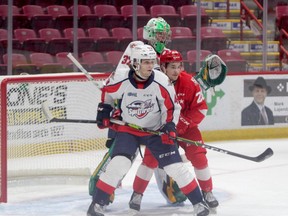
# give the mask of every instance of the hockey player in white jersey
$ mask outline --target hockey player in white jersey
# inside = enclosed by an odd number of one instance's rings
[[[163,51],[167,50],[166,46],[171,39],[171,29],[169,24],[161,17],[151,18],[143,28],[143,39],[146,40],[148,44],[152,46],[156,52],[157,56],[157,60],[155,66],[154,64],[154,69],[160,70],[159,61],[160,63],[160,56]],[[108,134],[108,138],[105,145],[109,150],[105,155],[101,163],[97,166],[90,179],[89,186],[89,194],[92,195],[95,188],[96,183],[99,177],[99,173],[103,172],[106,166],[110,160],[110,156],[109,156],[113,149],[113,144],[116,133],[113,129],[109,129]],[[114,76],[120,77],[121,76],[125,76],[125,72],[130,69],[131,57],[131,53],[133,48],[138,45],[144,45],[144,42],[140,41],[132,41],[127,47],[120,60],[114,73]],[[173,189],[169,187],[166,188],[165,191],[169,191],[170,196],[169,197],[162,193],[164,197],[168,203],[181,203],[187,199],[178,187],[174,180],[170,178],[171,185],[173,185]],[[165,179],[160,179],[156,182],[163,182],[164,184]],[[113,194],[111,197],[111,202],[113,202],[114,196]],[[116,113],[118,114],[119,109],[116,109]]]
[[[115,100],[120,100],[121,117],[124,122],[138,125],[153,130],[158,130],[164,133],[161,136],[153,135],[124,126],[120,126],[114,125],[117,132],[111,161],[108,165],[105,173],[101,174],[96,186],[92,201],[87,213],[88,216],[104,216],[104,206],[108,204],[110,195],[113,193],[119,182],[129,170],[132,164],[133,158],[140,144],[144,144],[151,152],[166,173],[176,181],[182,191],[192,203],[195,208],[199,209],[197,216],[204,216],[209,215],[209,211],[204,201],[196,180],[191,172],[184,166],[175,143],[176,133],[176,125],[178,122],[180,111],[180,106],[176,101],[176,96],[174,88],[167,76],[162,73],[156,72],[153,69],[157,57],[156,53],[152,47],[148,45],[140,45],[132,48],[131,61],[132,68],[126,72],[124,77],[115,75],[108,80],[107,85],[103,87],[101,101],[98,106],[97,119],[96,117],[98,128],[105,128],[111,126],[109,119]]]
[[[144,27],[143,32],[143,38],[153,47],[157,54],[157,64],[155,64],[153,68],[160,69],[159,65],[159,61],[160,55],[163,51],[167,50],[166,45],[170,41],[171,33],[170,26],[163,18],[159,17],[150,19]],[[187,198],[181,191],[175,181],[170,177],[166,175],[156,175],[157,183],[159,188],[163,188],[160,191],[168,203],[174,204],[183,203]],[[92,195],[95,188],[96,183],[99,177],[99,173],[105,171],[105,168],[111,159],[110,154],[112,152],[114,139],[116,132],[109,128],[108,138],[106,143],[106,147],[109,148],[102,161],[97,167],[93,173],[90,179],[89,186],[89,194]],[[120,60],[115,72],[115,76],[125,76],[125,71],[129,70],[131,60],[131,50],[137,45],[141,45],[145,44],[141,41],[132,41],[127,47],[123,55]],[[197,75],[196,80],[200,83],[202,88],[206,90],[210,87],[212,87],[221,83],[221,80],[212,81],[207,83],[203,78],[205,74],[204,75],[202,72]],[[156,169],[156,174],[163,171],[163,169]],[[111,202],[113,202],[114,197],[112,194],[111,198]],[[210,72],[208,61],[208,59],[206,63]],[[115,113],[119,113],[117,108]],[[214,59],[215,57],[211,58]]]

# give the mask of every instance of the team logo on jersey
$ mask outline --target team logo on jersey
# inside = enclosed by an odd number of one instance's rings
[[[145,117],[149,112],[153,111],[154,107],[154,104],[153,104],[151,99],[144,101],[135,101],[131,103],[127,106],[126,106],[128,110],[128,114],[133,117],[135,116],[136,118],[141,119]]]
[[[130,92],[129,91],[127,95],[130,96],[137,97],[137,93]]]
[[[183,97],[185,97],[185,93],[178,93],[177,96],[177,102],[181,105],[185,104],[184,103],[184,101]]]

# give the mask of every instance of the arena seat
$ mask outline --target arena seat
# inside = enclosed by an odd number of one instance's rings
[[[40,52],[45,52],[46,50],[46,43],[44,39],[37,37],[36,32],[32,29],[18,28],[20,29],[15,29],[14,32],[15,39],[18,39],[22,45],[22,49],[27,51]]]
[[[81,54],[82,52],[91,51],[95,51],[95,46],[94,39],[91,37],[87,37],[83,29],[82,28],[78,28],[77,31],[77,35],[78,35],[77,39],[78,45],[78,54]],[[74,28],[67,28],[63,30],[64,36],[66,38],[70,39],[70,40],[73,45],[74,39],[74,32],[75,32]]]
[[[191,50],[196,49],[196,37],[192,35],[192,32],[190,28],[186,27],[171,27],[172,36],[171,37],[171,43],[170,45],[168,44],[169,47],[174,50],[178,50],[182,55],[185,59],[186,58],[186,54],[188,50]]]
[[[38,67],[39,73],[59,73],[64,72],[64,70],[61,64],[56,62],[52,55],[48,53],[39,53],[35,52],[30,54],[30,59],[32,64],[34,64]]]
[[[143,5],[137,5],[137,28],[142,27],[147,24],[147,23],[150,19],[152,17],[148,14],[147,13]],[[125,26],[131,29],[132,29],[133,21],[133,5],[123,5],[120,10],[122,15],[124,16],[125,22]]]
[[[110,51],[114,50],[118,50],[118,39],[115,37],[110,36],[110,35],[107,29],[105,28],[100,28],[96,27],[94,28],[89,28],[87,32],[88,32],[88,36],[93,38],[95,42],[95,51],[100,52]]]
[[[40,38],[43,38],[46,42],[46,52],[47,52],[52,55],[56,55],[56,53],[63,52],[71,52],[72,50],[72,45],[71,40],[67,38],[63,38],[59,30],[58,29],[50,28],[39,29],[39,34]]]
[[[240,52],[233,50],[227,49],[223,49],[225,50],[218,50],[217,54],[226,64],[228,69],[228,73],[235,72],[246,72],[247,70],[248,63],[247,62],[240,54]]]
[[[167,23],[171,26],[181,26],[181,21],[180,16],[176,11],[174,7],[169,5],[152,5],[150,9],[150,13],[151,17],[161,17],[165,19]]]
[[[276,17],[275,22],[276,26],[278,29],[279,30],[283,28],[286,31],[288,31],[288,5],[278,5],[280,6],[276,6],[275,11],[275,15]]]
[[[187,59],[188,60],[184,61],[184,68],[189,72],[198,72],[196,66],[197,62],[197,50],[190,50],[188,51],[187,52]],[[200,62],[202,62],[208,55],[212,54],[210,50],[200,50]],[[200,66],[201,68],[201,63]]]
[[[78,24],[79,28],[82,28],[86,30],[93,27],[100,27],[99,17],[95,14],[92,13],[91,8],[87,5],[78,5]],[[74,6],[72,6],[67,10],[72,14],[73,14],[74,10]]]
[[[14,75],[24,73],[32,74],[36,74],[38,73],[37,66],[34,64],[30,64],[27,60],[25,55],[23,54],[12,53],[12,65],[13,69],[12,70]],[[3,57],[3,63],[7,65],[8,63],[8,54],[4,54]]]
[[[28,19],[27,15],[23,14],[20,14],[20,10],[17,6],[13,5],[12,6],[13,26],[13,29],[22,28],[30,28],[30,22]],[[0,5],[0,12],[1,28],[7,29],[7,25],[8,19],[7,20],[8,14],[8,5]]]
[[[124,16],[123,16],[119,13],[118,12],[115,6],[111,5],[95,5],[94,8],[94,12],[99,18],[100,23],[100,27],[104,27],[108,29],[110,29],[114,27],[122,27],[124,24]]]
[[[188,27],[192,30],[193,34],[194,33],[196,32],[197,20],[197,6],[193,5],[184,5],[179,7],[179,12],[181,17],[182,23],[183,26]],[[201,8],[201,26],[208,26],[209,22],[209,18],[210,19],[205,10],[202,6]]]
[[[119,27],[115,27],[117,28],[112,28],[111,31],[112,37],[114,37],[118,39],[118,49],[121,51],[125,51],[125,50],[130,42],[132,42],[133,38],[131,29],[127,28]]]
[[[105,53],[105,54],[106,61],[112,62],[114,69],[116,68],[124,52],[120,51],[109,51]]]
[[[83,52],[82,55],[82,62],[88,65],[88,71],[99,72],[112,72],[114,68],[112,63],[110,62],[106,62],[103,56],[100,52]]]
[[[220,28],[214,27],[201,27],[201,31],[200,29],[201,35],[201,49],[208,50],[209,50],[214,53],[218,51],[218,50],[225,49],[228,47],[228,41],[229,41],[227,37],[222,31]]]
[[[50,5],[48,6],[47,7],[47,13],[51,15],[52,15],[54,22],[54,28],[56,28],[60,30],[60,31],[66,28],[72,28],[73,26],[73,15],[71,14],[69,14],[68,10],[65,6],[61,5]]]
[[[27,15],[29,20],[30,20],[31,28],[38,32],[39,29],[46,28],[52,28],[53,26],[53,20],[52,15],[45,14],[43,9],[41,6],[37,5],[24,5],[22,8],[24,14]]]

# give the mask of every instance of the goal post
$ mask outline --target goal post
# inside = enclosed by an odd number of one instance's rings
[[[87,179],[101,160],[104,154],[107,130],[101,130],[94,124],[64,123],[49,123],[46,118],[42,110],[41,105],[44,101],[48,102],[50,110],[55,117],[59,118],[95,120],[97,112],[97,106],[100,101],[101,91],[81,73],[67,73],[63,74],[31,75],[15,76],[0,76],[1,112],[0,120],[1,124],[0,134],[1,138],[0,152],[1,158],[0,163],[0,202],[7,202],[7,183],[18,178],[38,177],[47,176],[67,176],[87,175]],[[108,74],[95,73],[90,75],[98,82],[103,82],[108,76]]]

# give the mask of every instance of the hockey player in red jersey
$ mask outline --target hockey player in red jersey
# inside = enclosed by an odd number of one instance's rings
[[[207,110],[207,106],[200,87],[196,80],[189,74],[183,71],[183,63],[181,54],[175,50],[165,50],[160,57],[160,65],[161,69],[169,78],[174,85],[179,102],[182,108],[177,128],[178,136],[199,142],[203,142],[201,134],[198,126],[204,118]],[[218,205],[218,201],[214,196],[212,192],[213,187],[212,182],[212,178],[210,172],[206,155],[206,149],[199,146],[189,144],[182,142],[178,142],[179,146],[184,149],[186,158],[193,164],[197,180],[199,184],[206,202],[211,210],[215,210]],[[154,170],[158,166],[158,162],[146,147],[142,164],[139,167],[134,181],[133,188],[134,191],[131,197],[129,204],[130,208],[139,211],[143,194],[153,174]],[[161,175],[166,175],[163,169],[156,169],[156,178],[160,191],[165,193],[163,197],[168,197],[167,201],[176,202],[175,198],[175,194],[169,194],[169,191],[164,191],[163,188],[169,188],[169,179],[165,180],[167,185],[163,185],[163,183],[158,181],[161,177]]]
[[[98,106],[96,121],[99,128],[105,128],[110,126],[110,117],[114,104],[115,99],[121,101],[119,106],[122,111],[120,116],[124,122],[135,124],[153,130],[158,130],[164,133],[160,136],[154,135],[125,126],[121,126],[115,127],[117,134],[115,138],[113,151],[111,157],[111,161],[107,166],[106,171],[100,175],[92,200],[87,213],[88,216],[104,216],[104,206],[108,204],[110,195],[113,193],[119,182],[129,170],[132,164],[133,158],[140,144],[144,144],[167,174],[173,178],[178,183],[179,187],[193,205],[195,211],[197,216],[205,216],[209,215],[209,211],[196,180],[193,175],[183,163],[180,156],[175,140],[176,136],[176,125],[178,122],[181,108],[176,100],[176,95],[175,90],[168,77],[158,71],[154,71],[153,69],[157,56],[153,48],[149,45],[139,45],[132,49],[131,59],[132,69],[126,71],[125,76],[111,76],[107,83],[102,90],[101,102]]]

